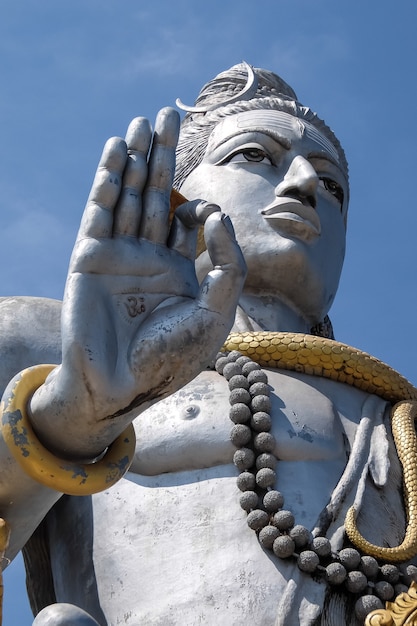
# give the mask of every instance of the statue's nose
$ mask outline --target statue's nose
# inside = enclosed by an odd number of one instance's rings
[[[275,190],[275,194],[279,197],[288,196],[295,197],[308,201],[311,206],[315,209],[317,198],[317,190],[319,179],[316,172],[310,162],[301,155],[298,155],[293,158],[285,175],[283,180],[278,184]]]

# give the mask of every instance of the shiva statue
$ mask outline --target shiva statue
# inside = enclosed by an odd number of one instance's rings
[[[0,298],[2,413],[0,512],[0,537],[4,563],[23,549],[35,626],[197,625],[258,626],[360,626],[400,594],[409,599],[417,571],[411,560],[417,553],[416,451],[414,428],[416,388],[375,358],[335,341],[328,313],[336,293],[344,258],[349,189],[347,160],[336,135],[313,111],[299,103],[292,88],[272,72],[242,63],[220,74],[203,87],[194,106],[177,105],[187,111],[182,122],[172,107],[159,112],[153,129],[144,117],[132,120],[125,139],[113,138],[105,144],[71,257],[63,302],[36,298]]]

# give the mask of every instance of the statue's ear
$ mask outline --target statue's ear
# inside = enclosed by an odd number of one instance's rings
[[[335,339],[332,324],[330,319],[328,315],[326,315],[323,321],[312,327],[310,332],[313,335],[324,337],[324,338]]]

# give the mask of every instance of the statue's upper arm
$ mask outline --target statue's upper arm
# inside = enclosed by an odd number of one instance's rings
[[[9,297],[0,299],[0,388],[1,394],[13,376],[26,367],[41,363],[59,363],[61,358],[60,320],[61,310],[61,302],[52,299],[29,297]]]

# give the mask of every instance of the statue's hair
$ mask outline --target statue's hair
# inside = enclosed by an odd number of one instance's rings
[[[205,113],[187,113],[182,123],[177,152],[177,165],[174,183],[174,188],[179,189],[186,178],[201,162],[205,154],[210,136],[216,125],[228,115],[255,109],[269,109],[283,111],[311,123],[332,142],[338,153],[341,165],[348,178],[348,167],[343,148],[331,129],[310,109],[299,103],[295,93],[289,85],[273,72],[258,68],[254,68],[258,81],[257,93],[249,100],[241,100],[228,105],[227,102],[234,94],[241,90],[246,80],[246,72],[244,64],[239,64],[220,74],[203,87],[196,101],[196,105],[210,106],[217,103],[217,108]]]

